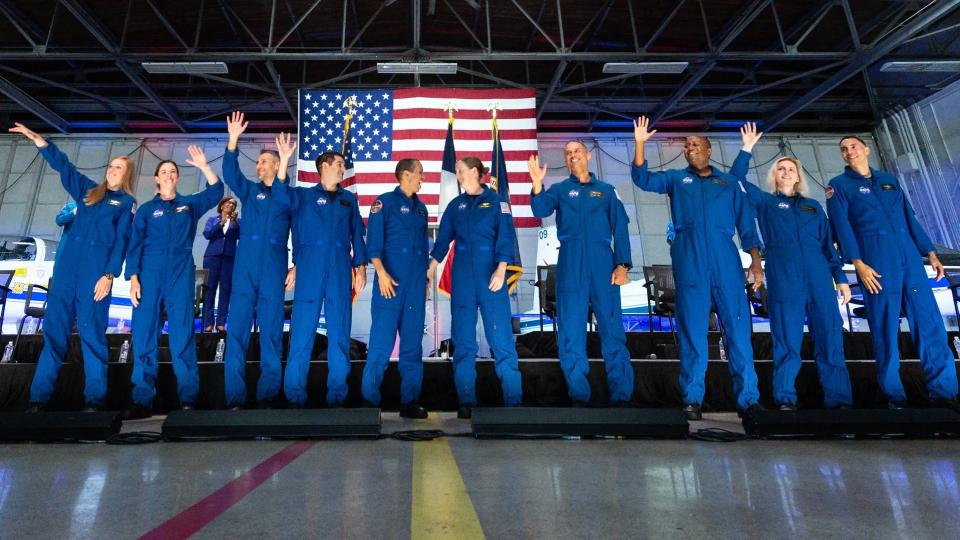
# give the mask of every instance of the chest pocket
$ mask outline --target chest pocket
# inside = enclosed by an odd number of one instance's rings
[[[801,227],[809,239],[819,242],[821,238],[821,221],[823,218],[817,208],[800,202],[797,210],[798,218]]]

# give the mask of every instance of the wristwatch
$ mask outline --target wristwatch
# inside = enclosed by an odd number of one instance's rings
[[[102,277],[108,278],[108,279],[112,280],[116,277],[111,273],[109,272],[105,272]]]

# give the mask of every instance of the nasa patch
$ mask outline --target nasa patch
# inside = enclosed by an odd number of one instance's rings
[[[152,217],[154,218],[158,218],[163,216],[164,212],[162,209],[157,209],[152,213]]]
[[[462,202],[457,206],[458,210],[462,211],[466,209],[468,205],[467,204],[466,202]]]
[[[374,201],[374,202],[371,206],[370,213],[373,214],[380,212],[382,208],[382,201],[378,199]]]
[[[574,198],[579,197],[579,191],[575,189],[571,189],[568,193],[568,195],[570,198]]]
[[[778,204],[778,208],[783,209],[789,209],[790,207],[791,206],[787,203],[785,202],[781,202]]]
[[[267,194],[265,193],[259,193],[256,197],[257,200],[264,200],[267,198]]]
[[[328,202],[328,200],[324,197],[320,196],[316,201],[319,206],[325,206]]]
[[[410,207],[406,206],[401,206],[400,211],[403,214],[409,214],[411,210],[410,211]]]
[[[862,194],[867,195],[871,193],[870,187],[862,186],[859,188],[859,192]]]
[[[686,185],[687,184],[692,184],[693,182],[693,181],[692,177],[687,176],[682,179],[682,183]]]

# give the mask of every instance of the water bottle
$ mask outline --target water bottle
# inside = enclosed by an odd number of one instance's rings
[[[218,342],[216,350],[215,362],[219,363],[223,362],[225,349],[225,342],[222,337]]]
[[[0,363],[10,363],[12,359],[14,349],[14,345],[12,341],[9,341],[6,345],[3,352],[2,359],[0,359]]]
[[[122,317],[117,320],[116,329],[116,333],[123,333],[124,331],[125,325],[125,321],[123,317]]]
[[[120,364],[124,364],[128,362],[129,350],[130,345],[129,340],[125,340],[121,348],[118,361]]]
[[[723,338],[721,337],[718,342],[719,353],[720,359],[721,361],[725,361],[727,360],[726,353],[723,341]]]
[[[27,324],[25,329],[23,333],[26,334],[36,334],[36,319],[31,317]]]
[[[953,339],[953,346],[956,352],[957,352],[958,358],[960,358],[960,337],[955,336]]]

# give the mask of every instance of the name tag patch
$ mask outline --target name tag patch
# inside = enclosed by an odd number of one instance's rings
[[[478,205],[478,208],[483,209],[487,209],[492,207],[492,203],[488,202],[483,202]]]
[[[818,210],[814,207],[805,206],[801,207],[802,211],[810,213],[816,213],[817,211]]]
[[[341,199],[340,202],[341,205],[349,208],[350,206],[351,208],[351,203],[348,201],[344,199]]]
[[[181,213],[189,211],[189,206],[185,205],[184,205],[177,207],[173,210],[178,213]]]
[[[120,201],[116,199],[108,199],[107,203],[112,206],[118,207],[122,205],[121,201]]]
[[[595,198],[603,198],[604,194],[600,191],[595,191],[591,190],[590,193],[590,197]]]
[[[897,191],[896,185],[892,184],[881,184],[881,190],[884,191]]]
[[[427,212],[425,208],[418,208],[417,211],[418,214],[423,217],[427,217]]]
[[[712,178],[712,183],[716,185],[727,185],[727,180],[720,178]]]

